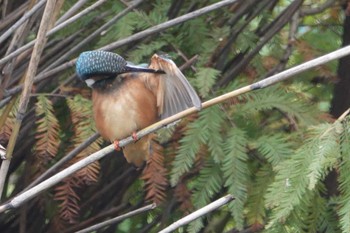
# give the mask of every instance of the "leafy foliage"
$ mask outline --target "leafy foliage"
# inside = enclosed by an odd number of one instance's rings
[[[151,147],[152,147],[150,157],[142,174],[141,179],[145,180],[145,187],[147,191],[146,199],[152,201],[157,204],[160,204],[165,199],[166,195],[165,191],[168,186],[168,181],[166,175],[167,175],[167,171],[164,165],[163,148],[159,145],[155,139],[153,139]]]
[[[60,130],[58,121],[53,112],[52,102],[44,96],[39,96],[38,101],[36,105],[36,115],[40,118],[36,121],[37,127],[37,131],[36,129],[37,134],[36,136],[37,142],[35,147],[36,151],[36,155],[39,156],[41,161],[49,160],[57,154],[59,143],[60,145],[59,130]]]

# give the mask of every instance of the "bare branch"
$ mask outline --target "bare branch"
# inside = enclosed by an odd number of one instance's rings
[[[127,37],[129,38],[122,39],[100,48],[100,50],[105,50],[109,51],[130,43],[131,43],[148,36],[162,31],[168,28],[187,21],[220,8],[234,3],[238,1],[239,0],[224,0],[219,2],[200,9],[165,22],[152,27],[145,30],[141,32],[133,34],[134,35]]]
[[[142,0],[137,0],[137,1],[119,13],[106,23],[100,27],[98,29],[83,40],[78,43],[74,48],[70,50],[65,54],[63,55],[44,70],[46,70],[56,66],[58,64],[70,57],[70,55],[71,55],[78,51],[85,45],[98,36],[104,31],[113,25],[120,19],[133,9],[139,5],[144,1]]]
[[[159,233],[168,233],[173,231],[182,226],[187,224],[196,219],[204,215],[209,213],[222,206],[235,199],[234,198],[231,194],[229,194],[211,203],[196,211],[177,221],[166,228],[160,231]]]
[[[56,25],[60,24],[61,23],[74,15],[76,11],[78,11],[84,4],[88,2],[88,0],[79,0],[56,21]]]
[[[328,0],[322,4],[315,7],[310,7],[301,9],[301,11],[300,15],[303,16],[308,15],[312,15],[317,14],[323,11],[328,8],[333,6],[336,1],[334,0]],[[315,5],[314,3],[313,5]]]
[[[155,205],[154,203],[138,209],[125,214],[111,219],[106,221],[92,226],[76,232],[77,233],[84,233],[91,232],[110,225],[121,221],[125,219],[141,213],[143,213],[153,209],[156,208],[156,203]]]
[[[52,35],[63,28],[74,22],[78,19],[95,9],[102,4],[108,0],[99,0],[76,15],[63,22],[56,26],[47,33],[47,37]],[[3,64],[9,60],[19,55],[23,52],[30,48],[35,44],[36,40],[35,38],[34,40],[17,49],[17,50],[9,54],[0,60],[0,65]]]
[[[95,134],[89,137],[86,141],[82,143],[77,147],[75,148],[64,157],[56,163],[50,168],[33,181],[25,190],[27,190],[31,188],[36,185],[42,181],[50,175],[54,173],[66,163],[76,156],[77,155],[86,148],[98,138],[99,138],[100,134],[96,133]]]
[[[46,3],[46,0],[41,0],[41,1],[36,4],[36,5],[23,15],[21,19],[19,20],[4,33],[0,36],[0,45],[5,40],[21,25],[27,20],[36,12]]]

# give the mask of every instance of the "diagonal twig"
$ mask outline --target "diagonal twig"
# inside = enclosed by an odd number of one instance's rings
[[[24,14],[20,20],[19,20],[4,33],[0,36],[0,44],[8,38],[15,30],[27,20],[36,12],[46,3],[46,0],[42,0],[39,2],[32,8]]]
[[[77,14],[63,22],[59,24],[47,32],[47,37],[52,35],[63,28],[74,22],[78,19],[95,9],[102,4],[108,0],[99,0],[93,4]],[[36,40],[37,39],[34,39],[11,53],[5,56],[4,58],[0,59],[0,65],[17,56],[30,48],[35,44]],[[1,44],[1,39],[0,42]]]
[[[232,4],[238,1],[239,0],[224,0],[219,2],[218,2],[208,6],[202,8],[192,12],[173,19],[157,25],[140,32],[134,34],[124,39],[119,40],[103,47],[99,49],[101,50],[105,50],[109,51],[117,48],[129,43],[134,42],[138,40],[148,36],[162,31],[168,28],[179,24],[189,20],[200,16],[228,5]]]
[[[190,222],[204,215],[209,213],[222,206],[235,199],[234,198],[231,194],[229,194],[213,202],[194,212],[177,221],[173,223],[169,226],[159,232],[160,233],[167,233],[172,232],[178,228],[189,223]]]
[[[156,204],[153,203],[153,204],[148,205],[125,214],[111,219],[98,224],[92,226],[76,232],[77,233],[86,233],[98,230],[99,229],[121,221],[132,216],[148,211],[153,209],[156,208]]]

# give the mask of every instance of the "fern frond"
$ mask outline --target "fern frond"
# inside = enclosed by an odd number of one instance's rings
[[[280,134],[276,133],[278,134],[270,135],[264,135],[260,137],[255,141],[255,145],[254,146],[267,160],[274,168],[279,163],[284,160],[290,157],[293,153],[292,144],[290,140],[287,139],[285,135]]]
[[[150,200],[158,204],[159,204],[165,199],[166,195],[166,189],[168,185],[168,181],[166,176],[167,174],[167,170],[164,166],[163,149],[161,145],[157,143],[157,141],[153,139],[151,143],[152,151],[148,160],[145,168],[141,177],[144,181],[147,192],[145,199]]]
[[[191,199],[191,192],[187,187],[186,183],[185,183],[182,181],[176,185],[174,192],[174,195],[179,203],[180,205],[180,210],[184,212],[184,214],[189,214],[193,209],[193,205]]]
[[[301,203],[307,199],[311,200],[311,191],[318,191],[314,189],[318,183],[322,180],[329,171],[329,169],[335,166],[339,157],[338,134],[333,125],[325,124],[321,124],[316,127],[312,127],[308,133],[306,143],[300,147],[291,158],[281,162],[276,168],[277,173],[276,176],[275,181],[269,188],[266,197],[267,206],[273,207],[273,214],[270,222],[268,226],[270,227],[280,221],[282,221],[290,215],[294,208],[298,207],[302,208],[308,205]]]
[[[338,213],[340,217],[340,221],[342,230],[342,232],[348,232],[350,228],[350,179],[349,175],[350,167],[350,119],[348,116],[342,124],[342,131],[340,139],[340,149],[342,157],[342,161],[339,168],[339,183],[340,183],[339,187],[340,191],[339,202],[340,208],[338,209]]]
[[[340,157],[339,134],[335,128],[340,123],[336,122],[332,125],[325,124],[320,126],[314,131],[312,131],[310,145],[309,143],[309,148],[313,158],[309,167],[309,172],[308,176],[309,180],[309,184],[308,188],[311,190],[315,188],[317,182],[324,178],[325,176],[332,167],[337,164],[339,157]]]
[[[12,133],[12,129],[14,125],[16,117],[16,112],[17,114],[18,108],[19,98],[17,98],[15,103],[14,104],[7,117],[3,126],[0,130],[0,143],[7,143]],[[2,115],[2,111],[5,109],[1,109],[0,112]]]
[[[194,85],[199,92],[199,95],[203,97],[203,98],[207,98],[210,94],[210,91],[214,84],[215,84],[216,80],[220,73],[221,72],[217,70],[212,68],[206,67],[201,67],[203,68],[199,68],[196,73],[196,78],[194,84]]]
[[[265,200],[264,196],[267,190],[268,185],[272,183],[274,176],[271,165],[267,164],[262,167],[255,173],[256,179],[248,191],[248,196],[249,196],[247,204],[247,221],[249,225],[261,226],[265,224],[265,219],[267,214],[265,207]]]
[[[78,202],[80,199],[76,192],[73,188],[79,187],[79,185],[72,176],[69,178],[65,179],[62,183],[55,188],[55,192],[54,199],[60,202],[61,202],[59,206],[60,208],[60,217],[67,222],[72,224],[76,222],[79,214],[80,208],[78,204]]]
[[[77,95],[72,99],[67,99],[67,103],[71,113],[72,122],[74,126],[74,134],[75,132],[74,145],[75,147],[79,145],[96,132],[95,125],[92,116],[92,104],[90,100],[86,99],[79,95]],[[97,181],[100,167],[98,162],[95,162],[80,170],[75,175],[80,178],[82,182],[89,183]],[[103,139],[99,138],[77,156],[76,159],[79,160],[99,150]]]
[[[212,108],[206,109],[200,112],[198,120],[189,124],[188,129],[185,133],[185,135],[180,141],[181,145],[174,160],[173,164],[173,168],[171,172],[171,183],[173,187],[182,175],[189,171],[189,169],[193,166],[196,156],[200,150],[201,146],[207,145],[211,154],[217,163],[223,160],[224,154],[222,147],[222,143],[221,128],[224,121],[224,118],[219,107],[214,105]]]
[[[247,145],[248,141],[246,136],[244,132],[238,128],[235,128],[230,131],[227,139],[224,145],[225,156],[222,167],[223,175],[225,182],[224,186],[228,188],[228,192],[235,197],[235,201],[228,205],[236,223],[238,230],[243,228],[244,203],[245,204],[247,197],[247,186],[249,181],[250,173],[247,163],[248,156],[247,153]]]
[[[209,203],[211,199],[216,194],[221,190],[223,183],[222,172],[219,165],[210,157],[205,163],[204,167],[200,171],[198,178],[194,181],[193,191],[192,202],[195,208],[197,209],[201,208]],[[202,218],[200,218],[190,223],[188,228],[188,232],[199,232],[203,225],[199,222],[202,222]]]
[[[52,103],[49,99],[42,95],[39,95],[37,99],[36,107],[35,111],[37,118],[36,122],[37,128],[35,137],[37,141],[35,147],[36,156],[45,163],[54,157],[57,153],[60,142],[59,132],[60,128],[58,121],[54,113]]]
[[[142,44],[138,46],[137,47],[136,49],[129,53],[128,54],[128,59],[136,64],[144,62],[147,63],[152,55],[156,52],[161,50],[163,46],[165,46],[167,43],[165,41],[161,41],[155,40],[147,44]]]
[[[257,113],[259,111],[269,110],[273,109],[277,109],[284,113],[296,118],[301,124],[308,125],[313,124],[317,121],[311,116],[310,112],[314,111],[312,105],[308,105],[298,99],[300,98],[293,93],[287,92],[281,88],[282,87],[278,85],[276,86],[243,95],[243,98],[246,98],[248,100],[246,103],[237,105],[236,108],[240,110],[236,114],[242,115],[253,114]]]

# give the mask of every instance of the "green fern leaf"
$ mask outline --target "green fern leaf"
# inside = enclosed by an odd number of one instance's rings
[[[269,110],[273,109],[277,109],[282,112],[294,117],[301,123],[308,125],[313,124],[317,121],[311,116],[310,112],[314,112],[312,105],[308,106],[304,102],[300,101],[298,97],[293,93],[289,93],[284,91],[278,84],[277,86],[271,87],[254,92],[243,95],[247,100],[247,103],[236,105],[239,110],[236,114],[244,115],[251,114],[255,114],[259,111]]]
[[[266,197],[266,201],[268,206],[273,208],[273,214],[270,222],[267,226],[270,227],[287,218],[296,207],[301,208],[307,206],[303,201],[313,199],[309,196],[314,192],[316,186],[328,172],[329,168],[335,166],[339,155],[336,144],[337,144],[337,133],[334,128],[334,125],[322,124],[316,127],[312,127],[309,132],[305,144],[300,147],[291,158],[281,162],[276,167],[277,175],[276,173],[275,181],[269,188]],[[334,149],[334,153],[330,152]]]
[[[194,181],[193,192],[193,203],[196,208],[197,209],[201,208],[210,203],[211,198],[221,190],[223,183],[222,174],[219,164],[215,163],[213,159],[209,158],[205,165],[201,170],[198,178]],[[197,219],[197,220],[190,223],[188,228],[188,232],[199,232],[203,226],[202,222],[202,218]]]
[[[138,46],[137,49],[134,50],[128,54],[128,59],[136,64],[144,62],[148,63],[148,62],[153,54],[160,50],[161,50],[161,48],[167,44],[165,41],[161,41],[155,40],[147,44],[143,44]]]
[[[227,139],[224,146],[225,156],[222,167],[223,175],[225,182],[224,186],[228,188],[228,192],[232,194],[236,199],[228,205],[236,223],[238,230],[243,228],[244,203],[245,204],[247,197],[247,187],[250,175],[250,172],[248,168],[247,161],[248,157],[247,152],[247,145],[248,141],[246,136],[244,132],[238,128],[235,128],[230,131]]]
[[[223,114],[221,114],[221,111],[218,106],[214,106],[214,107],[204,110],[199,113],[199,118],[197,121],[190,123],[184,137],[180,141],[181,145],[173,163],[173,168],[171,174],[171,183],[174,187],[182,175],[189,171],[190,168],[192,167],[199,149],[203,146],[207,145],[211,154],[216,162],[219,163],[224,158],[224,153],[221,148],[222,148],[222,137],[220,132],[221,126],[224,121]]]
[[[276,133],[278,134],[270,135],[264,135],[258,138],[255,143],[254,147],[271,163],[274,168],[279,163],[292,155],[293,152],[291,143],[285,135],[280,134]]]
[[[52,102],[47,98],[43,95],[39,95],[37,99],[36,107],[35,111],[38,118],[36,121],[37,128],[35,137],[37,141],[35,147],[36,154],[41,160],[46,161],[50,160],[57,154],[60,141],[59,133],[60,129],[58,121],[54,113]]]
[[[251,189],[249,191],[249,196],[247,204],[247,222],[251,225],[264,225],[266,216],[265,201],[264,196],[267,190],[268,185],[272,183],[274,176],[271,165],[265,164],[260,170],[256,172],[256,181],[251,185]]]
[[[339,201],[340,207],[338,211],[339,217],[340,215],[340,220],[342,232],[349,232],[350,226],[350,178],[349,174],[350,168],[350,119],[349,117],[344,120],[342,124],[343,128],[342,133],[340,139],[340,148],[342,156],[342,161],[340,165],[339,171],[340,173],[339,177],[340,187],[339,185],[341,195],[340,193]]]
[[[217,70],[212,68],[206,67],[201,67],[203,68],[199,68],[196,74],[196,75],[195,83],[194,84],[198,91],[199,91],[199,95],[203,97],[203,98],[207,98],[210,94],[211,89],[215,83],[218,76],[219,76],[220,72],[220,71]]]

